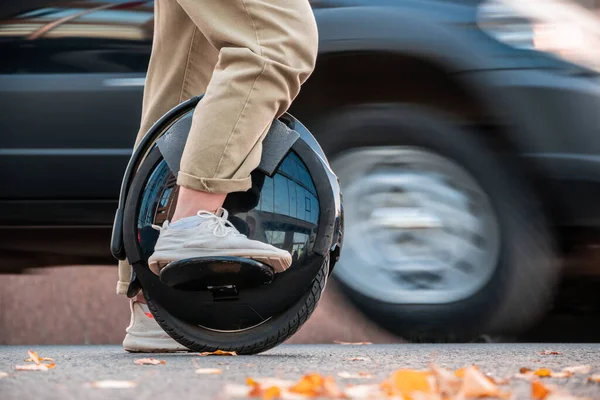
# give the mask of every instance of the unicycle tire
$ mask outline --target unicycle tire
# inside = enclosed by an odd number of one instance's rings
[[[217,350],[234,351],[238,354],[257,354],[270,349],[282,343],[294,334],[308,319],[315,309],[325,287],[329,270],[329,260],[326,259],[313,280],[309,290],[291,307],[279,315],[273,317],[254,327],[237,331],[218,331],[187,323],[175,317],[158,304],[154,302],[144,293],[147,304],[156,321],[169,336],[192,351],[201,352],[212,352]]]

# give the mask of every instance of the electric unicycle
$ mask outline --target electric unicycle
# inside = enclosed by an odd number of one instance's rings
[[[202,96],[197,96],[175,107],[154,124],[136,148],[127,167],[121,188],[119,204],[115,219],[111,249],[114,256],[131,264],[133,269],[128,295],[132,297],[142,288],[149,308],[160,326],[179,343],[194,351],[230,350],[242,354],[258,353],[276,346],[294,334],[314,310],[341,250],[343,230],[343,217],[339,182],[330,167],[322,150],[312,135],[298,120],[287,114],[274,121],[263,142],[263,152],[259,167],[252,174],[252,188],[245,192],[230,193],[223,207],[229,211],[229,221],[242,233],[255,240],[259,240],[289,251],[294,262],[286,271],[275,274],[268,264],[249,259],[236,257],[193,258],[171,263],[162,270],[160,277],[151,272],[147,264],[148,257],[152,254],[159,232],[151,227],[171,218],[177,201],[176,177],[195,108]]]

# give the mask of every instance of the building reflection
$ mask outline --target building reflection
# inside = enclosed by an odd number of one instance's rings
[[[230,209],[231,215],[230,220],[240,231],[252,239],[263,241],[288,251],[292,254],[294,261],[301,259],[306,256],[316,237],[316,229],[319,217],[319,204],[314,183],[304,163],[293,152],[287,155],[274,177],[264,177],[264,181],[259,183],[259,199],[250,211],[239,212],[235,209]],[[161,225],[173,215],[176,204],[178,188],[175,178],[163,160],[149,179],[141,206],[138,225],[142,231],[148,229],[150,224]]]

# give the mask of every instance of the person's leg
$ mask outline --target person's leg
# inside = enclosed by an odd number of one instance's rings
[[[175,0],[155,0],[154,28],[152,50],[144,89],[141,124],[135,142],[135,147],[153,124],[172,108],[191,97],[205,92],[218,58],[218,50],[213,47],[202,34],[197,34],[197,27]],[[119,261],[119,280],[117,284],[117,293],[125,295],[129,284],[131,273],[131,267],[127,261]],[[217,199],[215,209],[222,204],[221,196],[216,195]],[[190,54],[194,54],[194,64],[190,65],[188,61]],[[216,203],[210,199],[206,203],[210,206]],[[181,211],[177,215],[177,219],[181,218]],[[196,208],[195,212],[203,207]],[[185,211],[185,207],[180,208]]]
[[[219,52],[218,61],[204,97],[196,108],[191,129],[182,159],[177,182],[182,188],[173,220],[192,215],[198,210],[207,209],[212,210],[222,204],[226,193],[248,190],[251,185],[250,174],[258,165],[261,156],[262,140],[274,118],[285,112],[314,68],[318,44],[316,24],[308,0],[231,0],[226,2],[210,0],[177,0],[197,27],[197,33],[206,37]],[[203,62],[202,53],[192,52],[188,61],[191,67]],[[185,98],[197,94],[189,91],[194,86],[184,84]],[[222,195],[217,198],[208,194]]]
[[[153,47],[144,90],[143,104],[141,125],[135,142],[136,146],[149,129],[161,116],[181,102],[192,96],[188,93],[200,94],[205,91],[218,58],[218,51],[210,45],[203,35],[196,35],[196,27],[176,1],[168,0],[155,0],[155,13]],[[170,352],[187,350],[164,332],[154,319],[145,303],[143,294],[139,293],[136,297],[130,300],[131,319],[123,343],[124,349],[131,352]],[[119,266],[119,281],[117,285],[117,293],[126,295],[131,275],[131,267],[127,261],[120,261]],[[188,54],[193,51],[202,56],[194,66],[187,65]],[[188,71],[187,67],[192,67],[194,71]]]
[[[177,180],[180,190],[174,218],[163,226],[154,251],[148,261],[151,270],[158,274],[162,268],[176,259],[212,256],[235,256],[252,258],[269,264],[278,273],[291,266],[292,258],[289,252],[261,242],[242,237],[227,220],[227,212],[219,208],[228,193],[248,190],[251,186],[250,173],[259,165],[262,149],[262,141],[274,118],[285,112],[314,68],[317,54],[318,40],[316,25],[308,0],[177,0],[196,26],[194,37],[203,36],[219,51],[218,60],[203,98],[195,109],[191,128],[183,154]],[[202,63],[202,53],[194,50],[193,44],[187,60],[186,70],[192,74],[195,65]],[[195,96],[194,87],[184,80],[182,92],[184,98]]]

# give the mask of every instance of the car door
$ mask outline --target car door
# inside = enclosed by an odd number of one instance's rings
[[[146,1],[99,1],[91,0],[69,1],[36,1],[35,7],[23,3],[20,10],[12,10],[11,15],[0,18],[0,128],[0,169],[3,183],[0,192],[0,225],[107,225],[111,223],[121,179],[139,125],[144,78],[150,54],[153,23],[153,3]]]

